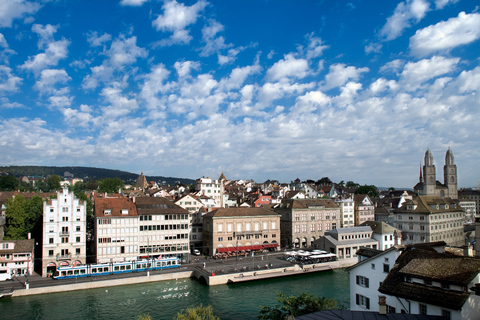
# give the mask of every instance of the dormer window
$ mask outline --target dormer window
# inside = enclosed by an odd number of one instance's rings
[[[111,215],[111,209],[105,209],[104,212],[105,215]]]
[[[122,215],[128,215],[128,209],[122,209]]]

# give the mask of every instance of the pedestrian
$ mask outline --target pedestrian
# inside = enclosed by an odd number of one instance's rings
[[[206,267],[206,263],[204,262],[203,264],[203,268],[205,268]]]

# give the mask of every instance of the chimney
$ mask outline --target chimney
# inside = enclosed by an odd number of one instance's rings
[[[27,239],[31,239],[31,233],[28,233],[27,238]]]
[[[463,255],[466,257],[472,257],[474,256],[473,251],[473,247],[470,245],[464,245],[463,247],[462,245],[463,251]]]
[[[382,295],[383,296],[379,296],[379,302],[378,300],[379,308],[379,314],[384,315],[386,315],[386,297]]]

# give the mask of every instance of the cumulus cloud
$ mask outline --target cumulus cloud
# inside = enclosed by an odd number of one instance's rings
[[[152,22],[153,27],[164,32],[173,32],[172,36],[168,39],[160,41],[159,44],[164,46],[178,44],[188,44],[192,38],[186,28],[190,25],[196,22],[200,13],[208,4],[208,2],[201,0],[191,6],[187,6],[174,0],[170,1],[166,1],[162,7],[164,13],[160,15]]]
[[[120,68],[126,65],[132,64],[136,62],[137,58],[143,58],[147,57],[148,53],[146,49],[138,47],[136,44],[137,37],[133,36],[126,39],[122,34],[119,38],[113,41],[110,48],[106,53],[110,60],[110,63],[113,67]]]
[[[324,45],[322,39],[318,37],[315,36],[314,33],[309,33],[306,37],[308,41],[308,45],[306,49],[306,57],[308,60],[322,56],[324,51],[330,47],[329,45]],[[301,49],[303,50],[303,46]]]
[[[468,44],[479,39],[480,37],[480,14],[476,13],[468,14],[464,12],[460,12],[458,17],[452,18],[446,21],[440,22],[417,31],[410,39],[410,49],[413,55],[422,57],[434,53],[442,51],[449,51],[458,46]]]
[[[386,23],[380,32],[381,37],[387,40],[392,40],[398,37],[402,34],[404,29],[411,27],[412,24],[417,23],[423,19],[426,13],[430,10],[429,3],[424,0],[407,0],[407,1],[399,3],[395,9],[393,15],[388,18]]]
[[[323,90],[327,90],[344,85],[347,81],[352,80],[356,81],[360,78],[361,74],[369,71],[369,68],[365,67],[361,68],[357,68],[352,66],[347,66],[342,63],[338,63],[340,64],[335,64],[330,66],[329,73],[325,77],[325,83],[322,88]]]
[[[435,56],[430,59],[426,59],[416,62],[408,62],[404,67],[403,71],[400,75],[400,82],[404,85],[407,90],[416,90],[419,85],[429,80],[448,73],[452,72],[460,61],[460,58],[453,58],[449,59],[444,57]]]
[[[21,66],[21,68],[33,71],[35,74],[39,74],[43,69],[57,65],[60,60],[67,58],[68,52],[67,48],[71,42],[65,39],[56,41],[52,38],[57,29],[57,27],[50,25],[43,26],[35,24],[32,28],[33,31],[39,35],[38,48],[45,51],[34,56],[30,56],[26,62]]]
[[[125,6],[142,6],[144,3],[148,1],[149,0],[121,0],[120,3],[120,5]]]
[[[67,73],[64,69],[45,69],[41,71],[40,78],[36,82],[34,87],[42,94],[50,94],[55,93],[55,86],[58,84],[63,84],[67,83],[67,81],[71,80]]]
[[[301,79],[306,77],[310,72],[308,61],[304,59],[299,59],[295,58],[293,54],[286,54],[284,58],[275,63],[271,68],[267,70],[266,78],[272,81],[276,81],[285,78],[294,78]]]
[[[2,0],[0,3],[0,27],[12,27],[12,21],[16,19],[24,19],[36,13],[41,7],[40,3],[26,1],[22,0]]]
[[[456,3],[459,1],[457,0],[435,0],[435,3],[436,9],[442,9],[446,6],[450,4]]]
[[[111,35],[106,33],[100,36],[98,36],[98,32],[96,31],[94,31],[87,34],[87,40],[90,44],[92,47],[96,47],[104,45],[107,42],[111,40]]]
[[[0,95],[4,95],[3,94],[15,92],[19,90],[19,87],[22,83],[23,79],[12,74],[12,69],[7,66],[0,65]]]

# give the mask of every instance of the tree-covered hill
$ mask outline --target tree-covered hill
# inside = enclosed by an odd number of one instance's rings
[[[53,175],[58,175],[63,178],[66,172],[72,175],[76,178],[87,179],[91,178],[97,180],[108,178],[115,178],[117,177],[123,180],[126,184],[133,183],[137,180],[139,174],[117,170],[89,167],[78,167],[72,166],[66,167],[44,166],[0,166],[0,173],[6,173],[15,177],[30,176],[38,176],[45,177]],[[160,184],[164,183],[171,185],[175,184],[179,182],[185,184],[194,184],[195,180],[183,178],[156,176],[146,176],[147,181],[154,181]],[[71,176],[67,176],[69,179]]]

